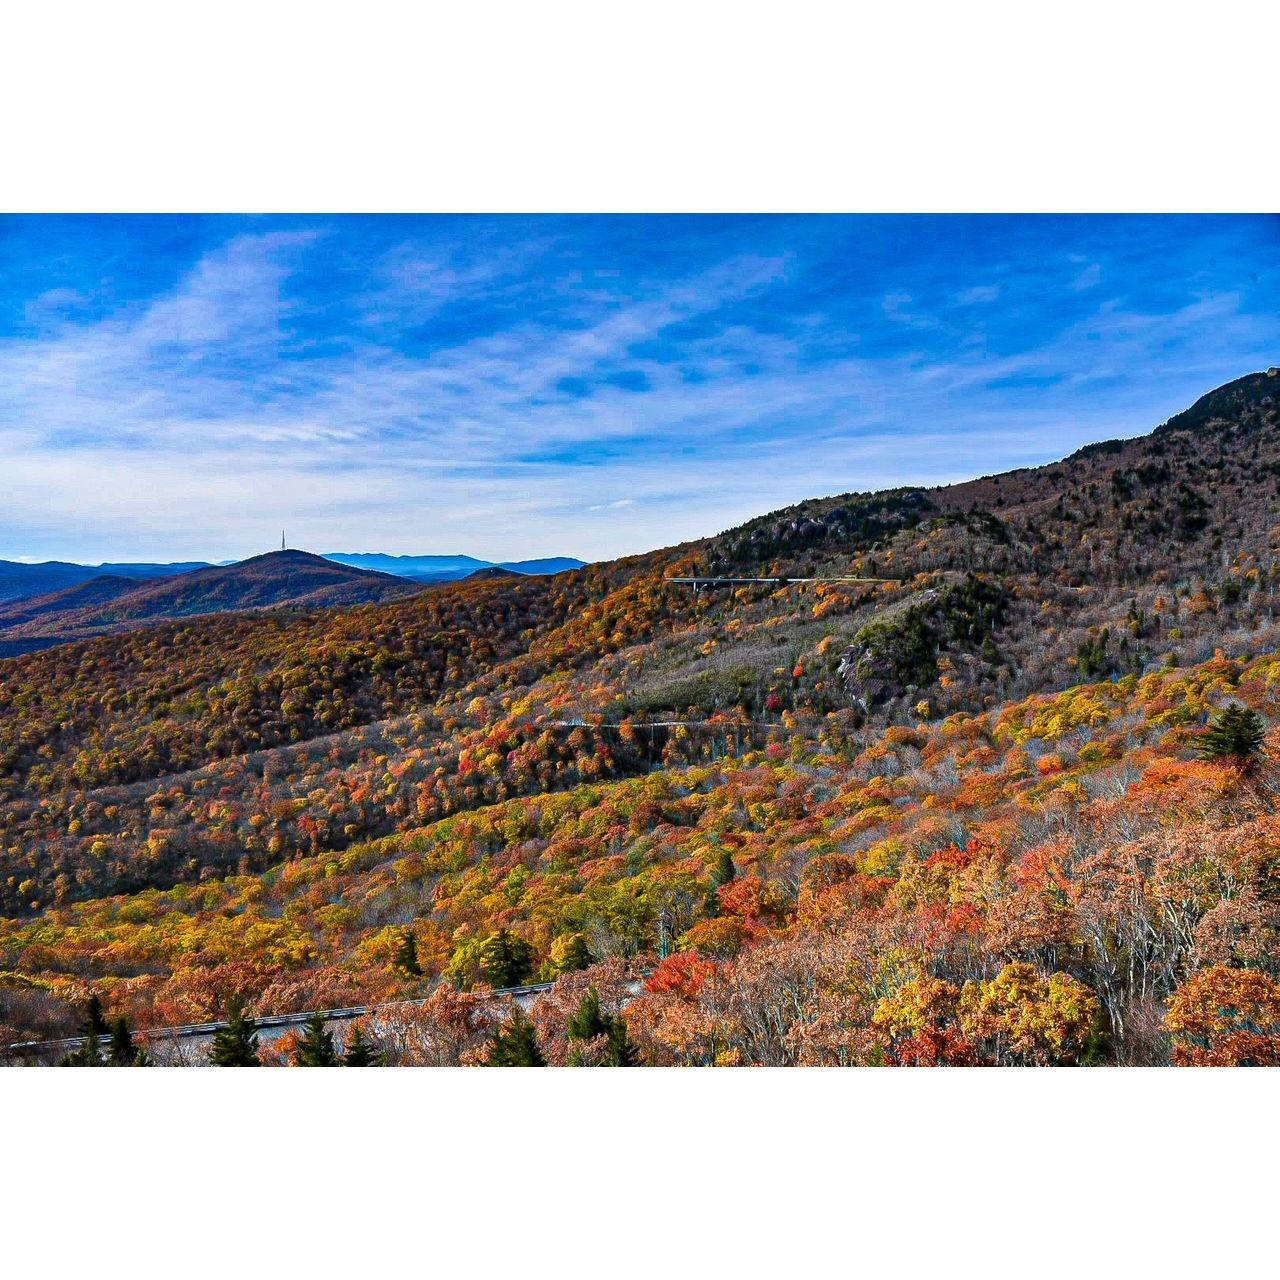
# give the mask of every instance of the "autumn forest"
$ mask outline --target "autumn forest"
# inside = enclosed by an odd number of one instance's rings
[[[0,661],[0,1054],[8,1065],[1097,1066],[1280,1065],[1280,375],[1230,382],[1145,436],[1090,445],[1058,463],[948,486],[816,498],[693,543],[543,577],[495,576],[381,592],[361,603],[291,603],[155,618]],[[184,1040],[164,1029],[204,1026]]]

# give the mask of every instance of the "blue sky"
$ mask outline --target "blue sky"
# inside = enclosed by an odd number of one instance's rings
[[[286,526],[291,544],[318,551],[461,552],[497,559],[553,554],[601,558],[700,536],[808,496],[909,483],[936,483],[1051,460],[1091,440],[1146,431],[1219,383],[1280,360],[1280,220],[1264,217],[310,217],[0,217],[0,559],[226,559],[270,549]]]

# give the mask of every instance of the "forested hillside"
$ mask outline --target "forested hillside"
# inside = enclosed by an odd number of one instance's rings
[[[213,1018],[241,999],[262,1014],[439,992],[402,1027],[370,1027],[407,1062],[448,1038],[458,1061],[488,1056],[495,1031],[475,990],[536,978],[560,980],[533,1018],[547,1060],[600,1060],[625,1020],[631,1058],[648,1063],[1044,1063],[1274,1061],[1280,1052],[1280,876],[1273,856],[1277,770],[1263,735],[1280,709],[1276,493],[1280,482],[1279,379],[1259,373],[1220,389],[1149,436],[1091,446],[1059,463],[942,488],[816,499],[693,544],[559,575],[454,583],[392,603],[171,621],[0,663],[0,987],[0,1018],[16,1035],[72,1030],[91,990],[138,1027]],[[591,1036],[571,1036],[569,1023],[593,985],[604,1008]],[[692,591],[673,575],[761,577],[771,582]]]
[[[414,594],[416,585],[394,576],[339,564],[305,552],[283,549],[225,566],[209,566],[148,582],[118,575],[104,575],[69,588],[0,605],[0,645],[35,639],[62,641],[121,631],[162,620],[247,610],[287,607],[304,608],[370,603]]]
[[[124,578],[134,582],[185,573],[210,566],[205,562],[146,563],[138,562],[103,563],[95,566],[57,561],[31,563],[0,560],[0,602],[57,592],[101,577]]]

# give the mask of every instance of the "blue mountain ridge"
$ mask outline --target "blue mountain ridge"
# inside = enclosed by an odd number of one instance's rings
[[[482,569],[497,567],[518,573],[533,575],[553,574],[582,567],[586,562],[570,557],[550,557],[528,560],[495,562],[464,555],[389,555],[381,553],[325,553],[324,558],[353,567],[387,573],[420,581],[447,581],[463,578]]]
[[[34,563],[0,560],[0,602],[24,599],[80,585],[104,576],[149,580],[179,575],[214,566],[212,562],[106,562],[96,565],[59,561]],[[495,562],[466,555],[438,555],[418,556],[375,553],[330,553],[323,558],[352,567],[374,571],[423,582],[443,582],[461,579],[480,570],[495,567],[530,575],[552,574],[582,567],[587,562],[571,557],[550,557],[528,560]],[[221,561],[218,565],[229,566],[237,561]]]

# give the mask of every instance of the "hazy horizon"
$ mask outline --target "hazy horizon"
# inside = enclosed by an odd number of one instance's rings
[[[230,564],[283,550],[303,552],[325,558],[340,556],[380,556],[397,559],[475,560],[479,564],[511,564],[553,559],[583,559],[570,554],[541,556],[506,556],[498,558],[474,557],[465,552],[416,552],[390,553],[371,549],[315,551],[307,547],[287,545],[284,549],[277,545],[262,551],[252,551],[241,557],[192,556],[169,560],[154,556],[125,560],[116,560],[98,557],[64,562],[89,567],[99,567],[106,564],[120,564],[203,563],[213,567]],[[32,565],[52,562],[50,557],[6,556],[0,553],[0,561]]]
[[[17,216],[0,219],[0,559],[83,563],[243,559],[276,547],[282,524],[293,547],[372,547],[383,554],[464,555],[495,561],[566,555],[594,561],[710,535],[770,509],[822,494],[959,480],[1053,460],[1092,440],[1147,432],[1210,388],[1280,359],[1275,217],[483,216],[178,216]]]

